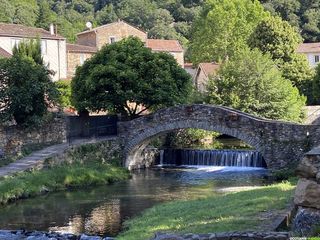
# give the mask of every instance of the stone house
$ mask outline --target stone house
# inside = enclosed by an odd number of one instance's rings
[[[119,20],[119,21],[104,25],[82,32],[77,34],[77,44],[95,47],[99,50],[100,48],[106,44],[110,44],[114,42],[119,41],[130,36],[134,36],[140,38],[142,42],[146,42],[147,38],[147,33],[123,21]]]
[[[198,91],[203,92],[207,91],[206,90],[206,87],[208,83],[209,78],[216,73],[220,66],[219,64],[212,62],[208,62],[206,63],[200,63],[193,78],[194,85]]]
[[[176,60],[178,64],[182,67],[184,67],[184,51],[182,47],[179,42],[180,41],[174,40],[173,40],[153,39],[147,39],[146,43],[146,47],[150,48],[153,52],[166,52],[171,54]]]
[[[87,59],[91,58],[93,54],[95,54],[97,50],[96,47],[84,46],[86,45],[71,44],[67,43],[66,47],[67,53],[67,78],[70,79],[74,76],[77,66],[81,66],[85,61]]]
[[[41,50],[44,61],[48,66],[50,70],[54,72],[53,80],[55,81],[66,78],[67,74],[66,73],[67,66],[66,57],[66,39],[63,37],[55,33],[53,25],[50,28],[50,32],[40,28],[30,27],[17,24],[12,24],[0,23],[0,48],[3,50],[0,50],[2,56],[9,57],[12,53],[13,47],[21,42],[26,40],[40,38],[41,44]]]
[[[98,50],[106,44],[110,44],[121,40],[130,36],[138,37],[141,41],[145,43],[148,48],[155,52],[167,52],[174,56],[178,63],[183,67],[184,63],[184,51],[178,40],[147,39],[147,32],[144,31],[121,20],[118,21],[91,29],[85,31],[77,34],[77,44],[87,46],[94,47]]]
[[[320,61],[320,42],[316,42],[318,43],[303,43],[298,46],[297,53],[299,53],[303,54],[307,57],[309,64],[312,68],[316,67],[317,65]]]

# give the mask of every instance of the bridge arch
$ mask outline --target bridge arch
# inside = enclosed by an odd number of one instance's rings
[[[119,123],[118,130],[123,143],[124,164],[127,168],[131,169],[144,167],[145,163],[142,157],[142,151],[149,143],[152,138],[164,133],[179,129],[193,128],[214,131],[232,136],[242,140],[252,146],[262,154],[268,167],[273,169],[285,167],[289,162],[298,161],[307,150],[303,146],[306,140],[306,132],[310,131],[310,134],[317,134],[307,125],[301,125],[293,123],[269,120],[253,116],[230,108],[210,105],[195,104],[193,105],[183,105],[162,109],[152,114],[141,117],[131,121]]]

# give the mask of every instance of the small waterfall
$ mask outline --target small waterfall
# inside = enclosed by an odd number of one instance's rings
[[[160,150],[160,165],[163,165],[164,154],[164,150]]]
[[[160,151],[160,165],[173,165],[177,166],[182,165],[188,165],[215,166],[254,167],[266,167],[266,165],[261,154],[259,152],[251,150],[204,150],[182,149],[165,149]]]

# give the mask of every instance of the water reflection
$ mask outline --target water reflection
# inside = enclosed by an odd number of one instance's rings
[[[78,234],[82,233],[93,234],[104,236],[116,236],[121,229],[123,221],[140,213],[145,209],[161,202],[177,199],[186,199],[203,197],[215,194],[221,194],[221,189],[234,187],[249,186],[257,186],[265,184],[263,177],[266,171],[238,171],[222,169],[214,171],[209,170],[207,169],[172,169],[152,170],[135,172],[129,181],[118,183],[111,185],[92,188],[68,192],[59,192],[31,199],[23,200],[14,203],[0,209],[0,229],[19,229],[53,231],[73,233]]]

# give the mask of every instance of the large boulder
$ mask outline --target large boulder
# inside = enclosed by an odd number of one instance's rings
[[[303,179],[299,179],[295,192],[295,194],[294,203],[299,206],[309,207],[314,208],[320,209],[320,184],[317,184],[317,182],[310,180],[302,178]]]
[[[318,155],[306,155],[299,164],[296,170],[297,175],[303,178],[311,179],[315,179],[318,172],[320,172],[320,156]]]

